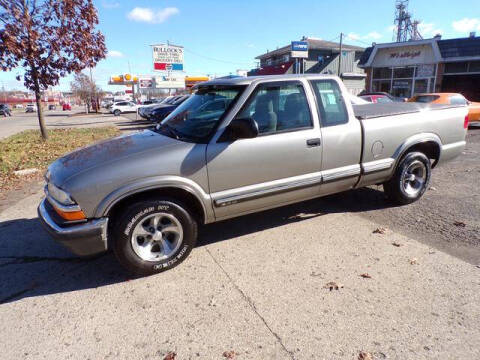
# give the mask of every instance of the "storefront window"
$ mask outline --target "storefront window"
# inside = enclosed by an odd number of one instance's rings
[[[480,72],[480,61],[473,61],[472,63],[471,61],[469,68],[469,72]]]
[[[390,80],[386,81],[384,80],[378,81],[380,80],[374,80],[372,84],[372,91],[377,92],[385,92],[389,93],[390,91],[391,82]]]
[[[463,73],[468,71],[468,62],[456,62],[454,63],[446,63],[445,66],[445,73]]]
[[[390,79],[392,74],[392,69],[390,68],[385,67],[383,68],[374,68],[373,73],[373,78],[376,79]]]
[[[394,80],[392,84],[392,90],[391,94],[396,97],[408,98],[411,96],[412,84],[412,80]]]
[[[413,78],[414,72],[414,67],[406,67],[402,68],[395,68],[394,70],[393,77],[396,78]]]

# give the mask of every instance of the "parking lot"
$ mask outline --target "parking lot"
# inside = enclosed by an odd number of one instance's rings
[[[384,201],[382,189],[370,187],[202,227],[197,247],[183,264],[168,272],[145,278],[134,278],[122,270],[111,254],[88,260],[76,258],[51,240],[37,222],[36,207],[42,195],[40,190],[0,212],[0,303],[0,345],[7,359],[68,358],[161,359],[173,351],[179,359],[221,359],[234,352],[237,359],[333,359],[356,358],[361,351],[370,352],[374,358],[478,358],[480,346],[480,250],[479,191],[480,165],[480,129],[471,128],[467,138],[468,146],[459,158],[433,171],[431,186],[421,201],[405,207],[392,207]],[[131,130],[142,128],[146,122],[136,121],[130,115],[116,118],[106,115],[90,122],[109,122]],[[80,118],[70,117],[50,123],[62,126],[72,123],[83,126]],[[341,287],[330,291],[325,284],[334,281]],[[375,234],[374,229],[387,228],[386,234]]]
[[[63,111],[59,110],[53,111],[44,111],[45,124],[51,129],[73,127],[115,126],[117,126],[122,130],[127,131],[136,130],[143,127],[142,121],[135,121],[135,114],[127,114],[129,117],[116,117],[106,112],[103,108],[104,113],[97,114],[93,113],[89,114],[80,114],[86,110],[82,107],[74,107],[72,111]],[[19,132],[32,129],[38,129],[38,120],[37,113],[26,113],[22,111],[14,111],[11,117],[0,117],[0,139],[4,138]]]

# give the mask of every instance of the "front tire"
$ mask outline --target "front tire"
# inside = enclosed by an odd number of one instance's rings
[[[120,116],[121,112],[121,111],[117,109],[117,110],[114,111],[114,116]]]
[[[197,223],[195,219],[183,205],[175,200],[162,199],[137,202],[126,209],[115,224],[112,234],[114,235],[113,246],[114,253],[121,264],[129,271],[139,275],[150,275],[170,269],[178,265],[188,256],[195,245],[197,238]]]
[[[389,181],[383,184],[384,191],[388,199],[397,204],[402,205],[410,204],[418,200],[422,197],[429,185],[431,174],[431,167],[430,160],[422,152],[411,152],[404,156],[397,167],[393,176]]]

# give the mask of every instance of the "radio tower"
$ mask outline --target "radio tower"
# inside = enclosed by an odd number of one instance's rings
[[[412,15],[408,11],[408,6],[409,0],[396,0],[395,6],[396,10],[395,12],[394,29],[394,39],[398,42],[404,42],[410,40],[419,40],[423,39],[422,35],[419,33],[418,26],[420,23],[418,20],[412,21]]]

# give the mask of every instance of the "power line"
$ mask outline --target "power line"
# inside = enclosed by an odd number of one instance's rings
[[[192,51],[186,48],[184,48],[185,51],[191,54],[208,60],[220,62],[229,64],[240,65],[240,64],[245,65],[251,65],[256,63],[254,62],[235,62],[227,60],[218,59],[202,55]]]

